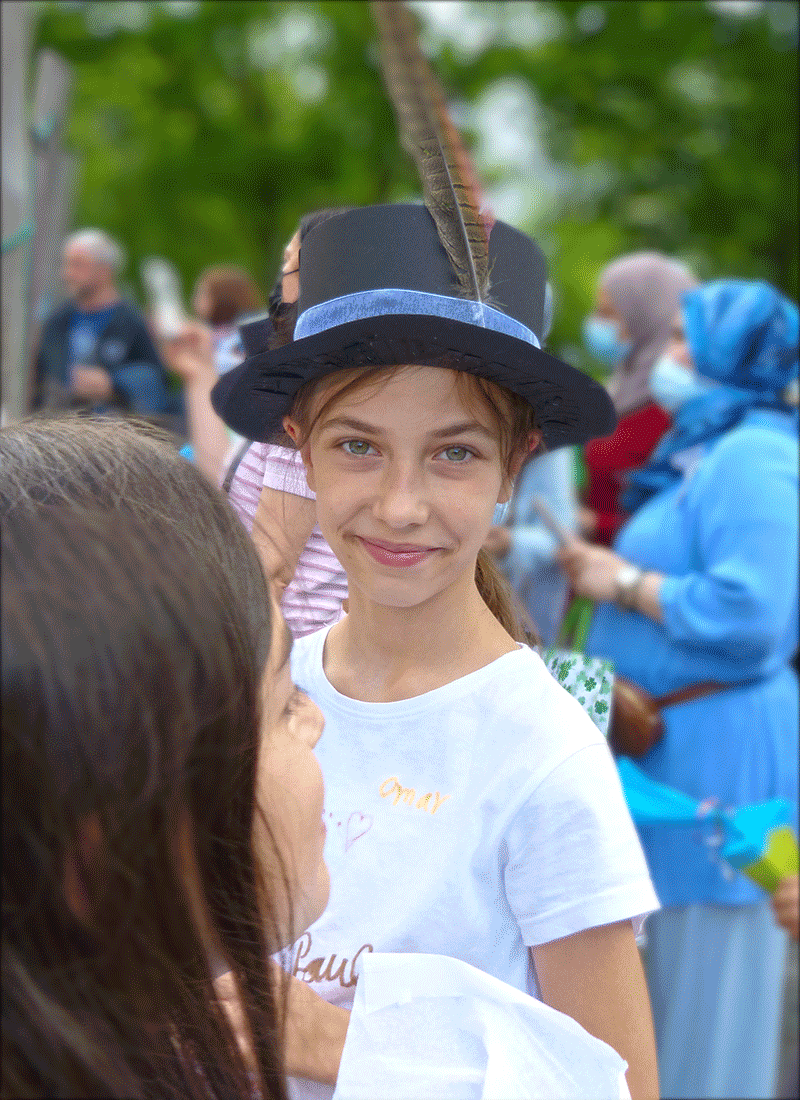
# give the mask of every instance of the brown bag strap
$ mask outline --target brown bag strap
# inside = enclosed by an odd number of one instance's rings
[[[666,708],[684,703],[712,694],[746,686],[758,681],[748,680],[743,682],[729,683],[710,681],[704,681],[689,685],[681,689],[654,698],[653,703],[658,711]]]

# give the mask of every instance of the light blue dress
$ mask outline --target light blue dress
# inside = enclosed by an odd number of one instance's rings
[[[617,672],[657,695],[702,680],[757,682],[666,710],[664,739],[638,762],[649,776],[696,797],[734,807],[778,796],[798,802],[798,682],[790,663],[798,644],[798,453],[796,419],[776,411],[754,409],[731,431],[681,456],[684,478],[642,504],[619,534],[614,549],[628,561],[666,575],[660,594],[664,623],[602,603],[598,608],[588,636],[587,653],[612,659]],[[664,911],[652,917],[648,969],[658,1046],[663,1096],[772,1096],[779,1025],[781,970],[785,939],[775,928],[764,892],[741,875],[731,875],[715,857],[707,830],[640,828],[642,842]]]

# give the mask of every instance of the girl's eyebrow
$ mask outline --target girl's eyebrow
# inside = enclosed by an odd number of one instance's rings
[[[489,438],[493,438],[492,433],[483,425],[476,421],[466,421],[451,424],[427,433],[432,438],[442,438],[454,436],[469,432],[477,432]],[[326,422],[322,430],[335,429],[343,429],[351,430],[371,436],[379,436],[382,432],[377,426],[349,417],[339,417]]]
[[[465,421],[452,424],[429,433],[431,437],[436,438],[449,437],[471,432],[477,432],[489,438],[494,438],[490,430],[480,423],[476,421]]]

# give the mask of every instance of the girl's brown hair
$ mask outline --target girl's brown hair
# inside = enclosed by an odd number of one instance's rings
[[[500,445],[501,458],[508,476],[515,459],[522,459],[527,455],[532,435],[537,434],[533,408],[525,399],[483,377],[457,369],[456,357],[448,355],[416,365],[435,366],[453,371],[458,393],[465,406],[479,415],[488,413],[495,427]],[[308,440],[317,422],[324,418],[339,399],[376,384],[400,367],[355,367],[338,371],[332,376],[307,383],[297,394],[290,416],[300,429],[301,438],[290,445],[301,446]],[[504,628],[515,640],[531,645],[540,643],[536,629],[489,553],[481,548],[476,562],[475,581],[481,597]],[[324,386],[324,398],[319,408],[313,410],[314,398]]]
[[[226,500],[153,429],[141,424],[80,419],[26,421],[0,431],[0,513],[2,517],[3,988],[2,1095],[10,1097],[252,1097],[254,1084],[264,1098],[283,1099],[281,1015],[266,960],[279,944],[275,900],[286,882],[277,856],[263,867],[252,849],[262,682],[270,635],[268,590],[251,543]],[[206,939],[195,924],[178,840],[188,822],[193,861],[224,965],[233,971],[254,1050],[250,1074],[214,990]],[[74,866],[86,899],[85,920],[68,901],[65,879]],[[98,840],[87,845],[87,821],[95,824]]]
[[[197,286],[203,285],[209,297],[211,304],[210,313],[206,319],[211,326],[232,325],[240,315],[260,309],[264,304],[261,292],[252,277],[242,268],[231,265],[217,265],[205,269],[198,278]]]

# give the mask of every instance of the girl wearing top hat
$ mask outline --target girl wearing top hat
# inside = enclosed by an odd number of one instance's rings
[[[284,426],[301,451],[321,530],[348,574],[349,608],[344,619],[295,642],[292,670],[295,681],[326,714],[326,734],[317,751],[326,783],[326,857],[332,880],[330,908],[292,947],[286,968],[337,1007],[351,1006],[361,959],[372,950],[435,953],[463,959],[570,1015],[626,1058],[632,1097],[657,1096],[658,1086],[649,1004],[635,940],[642,918],[658,905],[610,753],[584,709],[557,684],[524,640],[497,575],[481,550],[497,503],[509,499],[515,475],[533,448],[579,444],[614,427],[610,400],[598,384],[539,349],[546,275],[542,254],[527,236],[495,221],[488,242],[489,297],[460,289],[456,266],[425,207],[407,204],[357,209],[337,214],[307,233],[302,247],[297,325],[292,343],[267,351],[261,321],[242,328],[248,359],[218,382],[211,399],[222,418],[244,437],[268,441]],[[330,1087],[295,1080],[295,1096],[330,1096]]]

